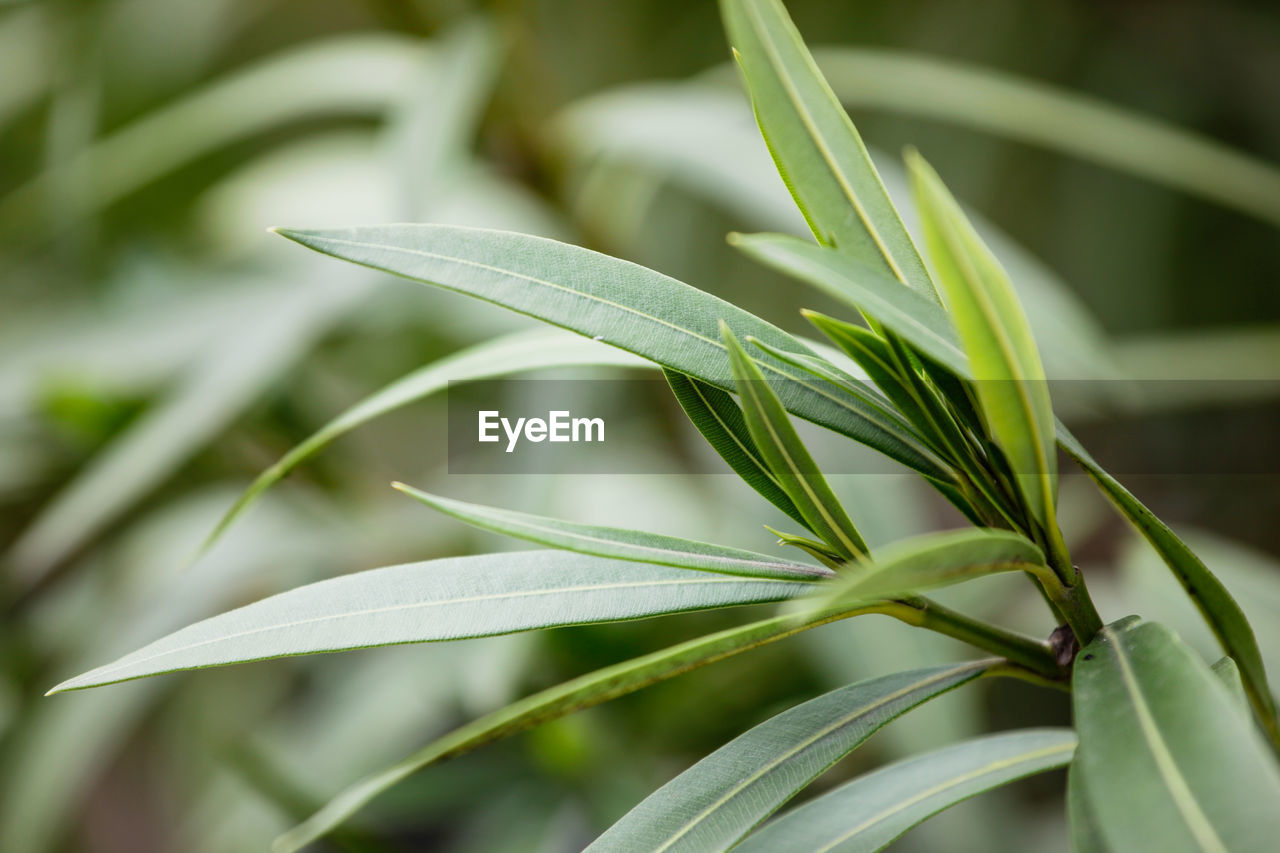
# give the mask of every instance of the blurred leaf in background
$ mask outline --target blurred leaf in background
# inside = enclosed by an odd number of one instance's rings
[[[500,310],[291,251],[263,230],[397,220],[507,229],[567,240],[664,270],[800,331],[792,282],[748,262],[722,241],[730,229],[806,232],[737,92],[713,0],[318,2],[298,5],[240,0],[34,0],[0,5],[0,735],[0,851],[259,851],[349,783],[520,695],[745,619],[721,613],[297,661],[42,700],[50,685],[198,619],[297,585],[379,565],[492,550],[494,538],[425,512],[386,487],[395,478],[432,492],[595,525],[627,525],[769,552],[760,520],[784,527],[789,519],[727,476],[670,410],[649,412],[635,459],[676,459],[689,476],[465,477],[447,474],[444,399],[417,387],[297,467],[193,563],[200,544],[256,475],[378,389],[531,325]],[[915,142],[947,178],[1017,287],[1051,378],[1104,380],[1080,408],[1103,427],[1145,410],[1176,420],[1211,399],[1225,431],[1277,397],[1266,383],[1117,384],[1117,378],[1280,378],[1280,255],[1276,251],[1280,12],[1265,3],[1181,0],[1153,17],[1141,4],[853,2],[838,14],[820,0],[787,3],[801,30],[827,44],[815,54],[875,153]],[[422,773],[332,839],[341,850],[576,850],[681,770],[782,710],[849,682],[956,658],[958,644],[880,620],[858,620],[708,668],[704,682],[674,681],[454,762],[447,775]],[[1132,487],[1177,525],[1204,528],[1191,540],[1256,621],[1263,656],[1276,668],[1280,641],[1265,602],[1277,600],[1280,494],[1274,475],[1243,478],[1138,477]],[[1068,705],[1029,692],[1020,718],[994,720],[998,685],[948,696],[898,721],[832,774],[833,785],[885,759],[1010,725],[1062,726]],[[1011,850],[1060,835],[1064,818],[1036,786],[959,805],[901,840],[901,850]],[[1098,576],[1208,653],[1212,642],[1134,537],[1086,506],[1064,532]],[[939,497],[896,475],[831,476],[829,481],[871,546],[956,523]],[[1035,603],[994,579],[991,594],[944,590],[946,602],[1015,621]],[[874,154],[894,204],[909,211],[897,157]],[[995,832],[984,816],[1014,800],[1019,826]],[[836,445],[815,430],[803,436],[819,459]],[[577,366],[570,375],[620,375]],[[670,719],[697,719],[676,735]]]

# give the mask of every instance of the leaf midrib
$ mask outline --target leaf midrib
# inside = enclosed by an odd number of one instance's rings
[[[1014,350],[1014,345],[1000,319],[998,309],[992,304],[983,279],[974,267],[968,253],[956,244],[957,240],[964,241],[964,235],[955,233],[954,227],[944,221],[939,221],[944,233],[944,239],[951,244],[953,256],[962,268],[962,274],[967,274],[975,285],[970,290],[992,333],[992,337],[1014,379],[1015,395],[1033,437],[1034,457],[1038,470],[1037,474],[1042,480],[1042,508],[1050,524],[1054,514],[1050,472],[1045,450],[1045,425],[1039,423],[1034,407],[1024,383],[1034,381],[1027,378]]]
[[[670,556],[679,556],[726,565],[780,570],[790,577],[750,575],[734,575],[738,577],[787,581],[810,582],[809,578],[828,578],[834,576],[832,572],[813,566],[785,561],[771,561],[764,555],[759,555],[762,559],[707,554],[621,541],[563,529],[534,521],[524,514],[489,508],[487,512],[515,527],[522,527],[532,533],[549,534],[547,539],[568,537],[627,550]],[[470,514],[456,508],[459,503],[429,496],[431,500],[427,502],[444,512],[499,533],[506,533],[496,526],[484,524],[481,516]],[[690,544],[714,547],[709,543],[694,542]],[[424,495],[417,490],[411,490],[413,496]],[[674,567],[684,568],[688,565],[682,562]]]
[[[697,381],[691,378],[690,387],[702,402],[705,408],[731,439],[742,451],[759,469],[766,478],[781,490],[781,485],[762,459],[757,456],[749,447],[744,444],[736,433],[724,420],[703,392]]]
[[[352,240],[324,235],[323,242],[420,256],[446,262],[470,266],[559,290],[577,297],[600,303],[664,326],[722,350],[727,351],[721,342],[656,316],[600,296],[513,270],[463,258],[422,250],[380,243]],[[916,445],[902,434],[900,425],[884,422],[872,412],[851,406],[846,401],[829,393],[820,386],[810,384],[799,377],[763,362],[756,362],[760,367],[801,386],[865,420],[873,422],[882,430],[926,459],[932,458],[929,451]],[[652,361],[651,357],[636,352],[635,354]],[[490,302],[495,300],[480,297]]]
[[[864,549],[850,540],[842,525],[833,518],[823,500],[816,494],[808,478],[798,467],[778,433],[773,422],[773,414],[758,393],[758,389],[752,386],[752,381],[747,381],[742,392],[751,394],[753,402],[760,411],[762,424],[768,430],[771,440],[799,485],[824,521],[852,556],[864,553]],[[761,378],[755,381],[765,381]]]
[[[737,785],[686,823],[684,827],[661,846],[655,849],[654,853],[663,853],[709,816],[781,764],[859,718],[879,709],[900,698],[954,676],[958,676],[970,670],[983,670],[991,665],[990,661],[978,661],[966,667],[956,667],[919,681],[871,701],[835,721],[780,755],[743,780]]]
[[[1192,834],[1200,848],[1208,853],[1230,853],[1217,834],[1212,824],[1199,806],[1161,733],[1118,636],[1111,627],[1104,627],[1099,633],[1107,640],[1115,655],[1122,683],[1130,697],[1141,732],[1180,816]]]
[[[1015,756],[991,762],[979,768],[949,779],[869,818],[861,824],[818,849],[813,853],[826,853],[853,837],[905,810],[929,798],[970,781],[1012,766],[1061,753],[1069,753],[1075,749],[1075,744],[1065,744],[1021,753]]]
[[[791,581],[735,576],[626,582],[606,584],[562,586],[554,588],[520,591],[418,602],[347,611],[268,625],[224,635],[166,650],[144,657],[106,665],[92,672],[97,676],[103,676],[173,655],[210,645],[235,640],[247,636],[323,622],[376,614],[507,599],[531,598],[564,593],[589,592],[651,587],[711,584],[777,583],[785,585]]]
[[[894,275],[905,286],[909,286],[906,278],[900,267],[868,216],[827,144],[795,88],[789,74],[780,72],[776,75],[793,106],[830,171]],[[769,30],[760,17],[755,3],[749,1],[743,4],[760,40],[776,69],[784,69],[785,65],[771,36]],[[815,75],[821,75],[810,59],[808,64]],[[845,115],[843,106],[836,102],[841,114]]]

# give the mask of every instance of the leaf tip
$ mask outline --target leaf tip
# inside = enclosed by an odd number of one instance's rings
[[[61,682],[51,688],[44,693],[44,697],[49,697],[58,694],[68,692],[76,688],[74,683],[79,679],[77,678],[68,679]]]
[[[291,241],[304,245],[309,245],[308,238],[318,236],[315,232],[279,226],[271,226],[267,228],[268,232],[285,238]]]

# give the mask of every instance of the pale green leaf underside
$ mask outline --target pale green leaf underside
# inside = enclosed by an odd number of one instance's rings
[[[937,293],[917,250],[893,206],[857,132],[844,109],[823,78],[782,4],[774,0],[722,0],[721,9],[731,44],[736,51],[758,123],[783,178],[818,239],[896,278],[927,298],[937,300]]]
[[[425,767],[556,718],[582,710],[711,663],[786,638],[800,632],[834,620],[874,611],[865,609],[820,613],[805,619],[781,616],[708,635],[588,674],[527,697],[461,727],[393,765],[368,776],[341,792],[309,819],[278,839],[273,849],[278,853],[293,853],[335,828],[375,797]]]
[[[861,853],[881,850],[909,829],[937,813],[968,798],[1033,774],[1069,764],[1076,744],[1075,734],[1067,729],[1030,729],[977,738],[895,763],[858,778],[774,820],[733,849],[746,853]]]
[[[798,341],[778,328],[722,300],[645,267],[549,239],[508,232],[439,225],[383,225],[328,231],[279,231],[283,236],[326,254],[489,301],[604,342],[730,391],[728,360],[717,327],[722,320],[739,336],[752,336],[781,349],[810,354]],[[785,406],[793,413],[856,439],[917,470],[947,480],[945,469],[911,437],[909,426],[848,396],[837,394],[794,367],[761,356],[761,369],[777,380]]]
[[[748,429],[774,477],[802,514],[810,528],[838,553],[849,559],[866,553],[867,547],[852,521],[848,517],[790,422],[786,411],[773,389],[766,381],[756,361],[748,356],[727,326],[721,326]]]
[[[448,388],[449,384],[506,376],[545,368],[579,366],[601,366],[651,368],[651,363],[632,354],[591,341],[559,329],[540,328],[531,331],[515,333],[472,346],[424,366],[392,382],[339,414],[261,473],[222,518],[202,547],[207,549],[265,492],[304,462],[347,433],[386,414]]]
[[[843,253],[792,236],[777,234],[732,235],[731,242],[751,257],[784,273],[803,280],[838,300],[857,309],[914,347],[963,378],[971,378],[972,371],[944,309],[935,302],[902,285],[896,280]]]
[[[1163,853],[1259,853],[1273,850],[1280,835],[1280,769],[1255,728],[1208,667],[1166,627],[1134,617],[1106,627],[1077,656],[1074,668],[1074,714],[1080,738],[1078,761],[1085,775],[1088,804],[1108,845],[1117,850],[1159,850]]]
[[[992,660],[904,672],[867,680],[829,693],[788,710],[759,725],[709,755],[641,802],[586,849],[591,853],[648,851],[657,852],[726,850],[808,784],[893,719],[920,704],[976,678],[991,668]]]
[[[832,592],[824,605],[889,598],[963,582],[996,573],[1014,571],[1047,572],[1042,552],[1034,543],[1017,533],[991,529],[966,529],[929,534],[896,543],[873,553],[868,560],[851,565],[830,588]]]
[[[810,582],[834,576],[830,570],[749,551],[642,531],[582,524],[440,497],[397,483],[395,487],[406,494],[443,513],[483,529],[561,549],[608,558],[739,576]]]
[[[1098,464],[1063,424],[1057,423],[1058,443],[1086,472],[1162,558],[1198,608],[1225,651],[1236,663],[1251,705],[1274,745],[1280,749],[1280,722],[1255,634],[1244,613],[1224,585],[1175,533],[1121,484]]]
[[[556,551],[528,551],[450,558],[363,571],[303,586],[199,622],[108,664],[58,685],[53,692],[90,687],[172,671],[223,665],[272,658],[404,643],[465,639],[549,627],[642,618],[661,614],[789,599],[813,587],[798,582],[729,577]]]
[[[977,393],[990,432],[1007,457],[1029,509],[1045,529],[1054,528],[1057,479],[1053,410],[1043,368],[1025,314],[1006,275],[934,171],[917,154],[907,158],[917,205],[930,254],[962,344],[971,365]]]

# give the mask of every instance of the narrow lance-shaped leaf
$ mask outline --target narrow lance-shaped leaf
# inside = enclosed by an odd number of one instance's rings
[[[554,240],[508,232],[439,225],[385,225],[329,231],[279,231],[283,236],[326,254],[489,301],[599,340],[730,391],[728,360],[717,327],[718,320],[726,321],[736,334],[754,337],[780,348],[804,353],[804,346],[782,330],[722,300],[647,268]],[[780,396],[790,411],[868,445],[914,469],[945,482],[951,477],[945,468],[912,438],[910,426],[847,395],[837,395],[796,368],[762,357],[761,370],[779,381]]]
[[[273,849],[278,853],[294,853],[340,825],[371,800],[423,768],[548,721],[600,704],[694,669],[791,636],[802,631],[843,618],[881,610],[874,606],[826,613],[799,620],[791,616],[781,616],[712,634],[590,673],[532,695],[462,726],[395,764],[371,774],[338,794],[313,816],[278,839]]]
[[[1280,833],[1280,768],[1255,728],[1207,666],[1165,626],[1131,617],[1106,627],[1078,654],[1074,666],[1073,706],[1080,745],[1077,759],[1084,774],[1087,802],[1108,845],[1117,850],[1158,850],[1173,853],[1263,853],[1274,849]]]
[[[811,538],[779,531],[765,524],[766,530],[778,537],[778,544],[798,548],[830,568],[839,568],[845,561],[827,545]]]
[[[213,151],[297,121],[342,114],[381,116],[413,86],[424,55],[423,41],[402,35],[360,33],[306,44],[233,71],[162,108],[150,112],[76,151],[75,157],[33,177],[0,199],[0,229],[28,237],[47,225],[46,217],[32,215],[59,180],[74,178],[81,182],[81,191],[68,198],[67,221],[78,221],[163,175]]]
[[[972,374],[968,359],[960,346],[951,322],[942,306],[880,271],[844,253],[791,236],[779,234],[733,234],[729,241],[751,257],[779,271],[804,281],[836,299],[858,310],[960,377],[970,378]]]
[[[937,300],[937,293],[926,269],[886,191],[850,118],[824,79],[779,0],[721,0],[722,16],[746,83],[758,123],[781,175],[818,239],[890,275],[930,299]]]
[[[993,69],[928,55],[875,48],[815,48],[816,59],[843,104],[951,123],[1099,163],[1222,204],[1280,226],[1280,171],[1274,164],[1223,145],[1218,141],[1084,95]]]
[[[822,380],[846,392],[862,398],[870,404],[888,411],[894,408],[889,398],[885,397],[868,387],[863,380],[854,377],[834,365],[827,359],[816,356],[786,352],[749,337],[746,342],[780,360],[793,365]],[[925,441],[921,435],[920,440]]]
[[[828,569],[780,559],[744,550],[641,531],[588,525],[454,500],[429,494],[397,482],[393,487],[443,513],[483,529],[553,547],[603,557],[730,575],[786,580],[811,581],[832,576]]]
[[[889,765],[845,784],[771,822],[734,848],[735,853],[870,853],[881,850],[912,827],[943,810],[976,795],[1030,775],[1061,767],[1070,762],[1077,740],[1070,729],[1029,729],[976,738]]]
[[[873,382],[908,420],[922,429],[929,422],[924,408],[911,392],[907,379],[901,377],[888,343],[868,329],[809,310],[802,310],[802,315],[862,368]],[[930,429],[926,434],[937,431]]]
[[[52,692],[91,687],[167,672],[289,656],[404,643],[466,639],[541,628],[641,618],[669,613],[789,599],[812,588],[797,582],[721,576],[556,551],[530,551],[452,558],[374,569],[309,584],[196,623],[102,667],[61,683]]]
[[[803,517],[768,469],[748,431],[740,409],[729,393],[702,381],[664,368],[663,372],[677,400],[690,420],[711,446],[740,478],[771,503],[802,526],[806,523]]]
[[[721,329],[727,348],[748,428],[771,471],[805,518],[810,528],[847,560],[867,552],[866,545],[853,523],[848,517],[790,423],[786,411],[752,358],[747,355],[727,325],[722,324]]]
[[[593,342],[558,329],[543,328],[512,334],[481,343],[435,361],[398,379],[345,410],[287,453],[259,475],[221,519],[202,545],[202,550],[207,549],[266,491],[300,465],[340,437],[368,422],[447,388],[451,382],[474,381],[551,367],[584,366],[651,367],[650,363],[629,353]]]
[[[977,393],[988,428],[1013,468],[1015,479],[1031,513],[1051,536],[1057,532],[1055,503],[1057,482],[1053,411],[1043,368],[1027,320],[1005,272],[983,243],[937,175],[917,154],[910,154],[908,164],[927,245],[975,379]]]
[[[803,311],[804,316],[866,370],[873,380],[928,440],[940,456],[963,470],[968,469],[976,490],[980,492],[987,478],[985,472],[975,471],[976,457],[959,423],[969,420],[981,431],[979,418],[968,419],[968,396],[971,392],[970,385],[943,366],[922,357],[922,368],[936,384],[936,389],[908,362],[909,356],[897,341],[884,340],[866,329],[811,311]],[[980,525],[988,524],[965,495],[942,490],[960,511]],[[986,489],[989,506],[999,507]]]
[[[1058,443],[1097,484],[1110,500],[1157,552],[1192,599],[1224,650],[1236,663],[1251,705],[1275,748],[1280,750],[1280,721],[1268,681],[1263,660],[1253,628],[1237,603],[1223,584],[1182,540],[1120,483],[1099,465],[1063,424],[1057,423]]]
[[[887,401],[860,380],[852,376],[826,359],[812,354],[795,353],[784,351],[749,336],[746,343],[768,354],[848,393],[861,397],[870,404],[889,412]]]
[[[706,757],[641,802],[587,848],[587,853],[647,851],[670,853],[728,849],[794,795],[889,722],[918,705],[983,675],[998,662],[988,660],[898,673],[864,681],[831,692],[790,709],[753,728]]]
[[[954,584],[1000,572],[1026,571],[1038,574],[1048,573],[1042,552],[1033,542],[1014,532],[992,529],[964,529],[923,535],[900,542],[879,550],[847,569],[839,580],[828,586],[832,591],[829,597],[824,596],[823,606],[862,600],[884,599]]]

